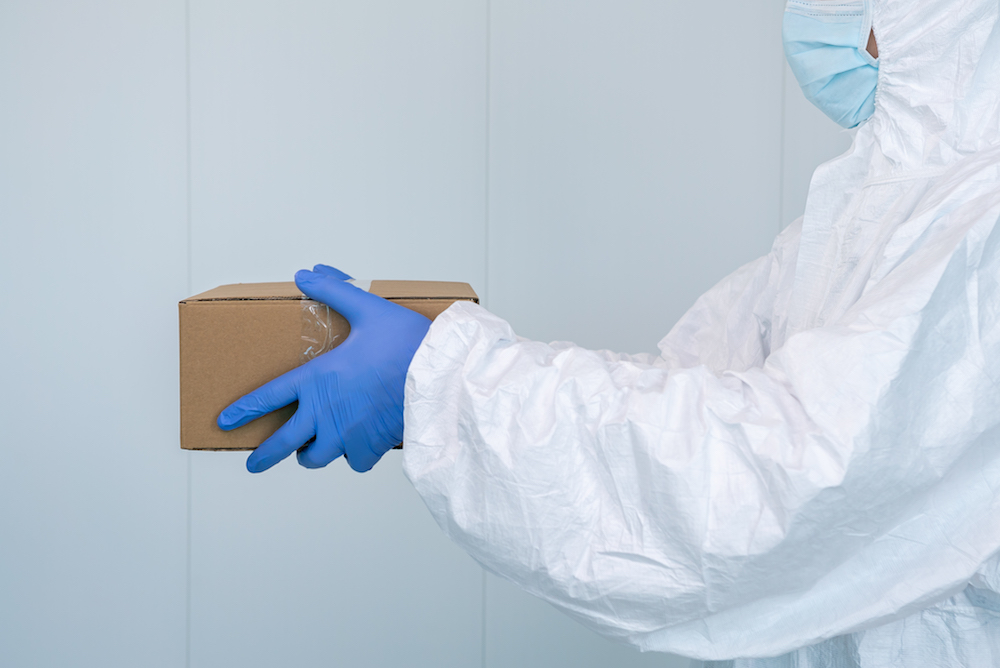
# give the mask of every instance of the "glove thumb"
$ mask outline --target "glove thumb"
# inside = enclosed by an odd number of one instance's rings
[[[360,289],[342,279],[329,275],[300,269],[295,276],[295,282],[299,289],[309,298],[323,303],[339,313],[353,326],[361,323],[367,314],[377,307],[382,300],[377,296]]]

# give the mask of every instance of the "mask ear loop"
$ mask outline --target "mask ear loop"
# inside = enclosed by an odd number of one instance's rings
[[[878,117],[881,106],[880,100],[882,92],[882,82],[884,71],[880,66],[880,60],[882,53],[877,43],[878,35],[874,33],[874,12],[873,4],[875,0],[863,0],[864,14],[862,33],[859,39],[859,52],[865,62],[876,68],[877,75],[874,99],[874,111],[871,118]],[[876,41],[876,51],[880,58],[874,58],[867,50],[868,41],[870,36],[874,36]]]
[[[864,16],[858,38],[858,44],[857,49],[863,60],[871,66],[878,67],[879,60],[871,55],[868,50],[869,39],[873,34],[873,13],[871,0],[864,0]],[[876,42],[876,51],[877,49],[877,40]]]

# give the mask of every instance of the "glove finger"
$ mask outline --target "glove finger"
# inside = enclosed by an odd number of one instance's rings
[[[251,473],[258,473],[270,468],[301,447],[312,438],[314,429],[312,420],[305,417],[300,409],[291,418],[266,440],[249,456],[246,466]]]
[[[324,274],[301,270],[295,274],[295,281],[299,289],[311,299],[324,303],[345,317],[351,325],[356,325],[362,321],[365,314],[382,302],[381,298],[358,288],[351,284]]]
[[[342,280],[351,280],[353,277],[342,271],[331,266],[322,264],[316,264],[312,270],[314,273],[318,273]]]
[[[298,450],[296,454],[298,463],[304,467],[312,469],[324,467],[339,457],[344,453],[343,446],[338,436],[329,434],[324,430],[318,430],[315,441]]]
[[[379,460],[382,456],[375,452],[367,443],[362,443],[352,449],[346,458],[351,468],[357,472],[365,472],[371,469]]]
[[[255,390],[235,401],[222,411],[218,417],[217,423],[220,428],[227,431],[237,428],[259,417],[290,404],[297,399],[298,376],[301,372],[301,367],[292,370],[266,383]]]

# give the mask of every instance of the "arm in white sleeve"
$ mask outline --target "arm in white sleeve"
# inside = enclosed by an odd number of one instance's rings
[[[716,371],[746,369],[762,365],[770,351],[772,330],[779,331],[785,324],[782,317],[783,298],[788,294],[797,258],[802,222],[800,218],[779,234],[769,253],[740,267],[701,296],[659,344],[661,356],[644,354],[630,355],[603,350],[594,351],[610,363],[632,361],[638,364],[668,368],[687,368],[701,365]],[[552,346],[565,347],[562,342]]]
[[[704,326],[686,316],[663,344],[665,362],[649,364],[568,346],[559,348],[518,339],[507,323],[475,305],[457,303],[436,320],[410,367],[406,385],[404,467],[442,529],[488,569],[550,602],[601,633],[650,649],[709,659],[739,656],[770,656],[900,616],[960,589],[987,557],[1000,548],[1000,454],[995,444],[1000,436],[1000,289],[980,276],[1000,276],[1000,259],[983,255],[976,266],[953,259],[951,250],[935,245],[916,252],[834,324],[793,335],[776,351],[767,351],[769,316],[785,273],[772,255],[742,277],[720,284],[694,307]],[[751,291],[738,288],[762,274],[770,276]]]

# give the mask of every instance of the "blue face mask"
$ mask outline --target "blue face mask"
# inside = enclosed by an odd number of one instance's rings
[[[788,0],[783,21],[783,42],[787,60],[806,97],[829,117],[845,128],[853,128],[873,114],[878,74],[878,62],[866,50],[871,24],[871,17],[865,10],[865,0]]]

